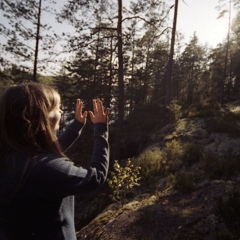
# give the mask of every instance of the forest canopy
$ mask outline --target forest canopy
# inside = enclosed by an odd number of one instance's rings
[[[200,44],[197,34],[193,33],[192,37],[186,45],[182,44],[181,34],[176,27],[178,14],[178,0],[164,1],[152,0],[148,1],[140,0],[131,1],[125,6],[122,0],[66,0],[62,5],[62,1],[32,0],[23,1],[9,0],[0,0],[0,12],[3,20],[0,24],[1,47],[0,68],[1,79],[0,84],[0,92],[5,86],[24,80],[30,80],[44,82],[56,86],[63,96],[65,109],[70,113],[76,98],[80,97],[88,106],[92,99],[98,97],[104,100],[105,105],[111,107],[112,122],[116,122],[116,142],[117,147],[122,140],[121,131],[124,122],[139,105],[154,104],[160,106],[166,106],[175,101],[184,106],[202,103],[206,101],[224,103],[240,99],[240,14],[238,10],[236,16],[232,16],[231,8],[239,9],[240,1],[219,0],[219,16],[228,15],[229,23],[225,40],[213,48]]]

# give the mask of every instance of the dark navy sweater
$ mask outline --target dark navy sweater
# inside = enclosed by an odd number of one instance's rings
[[[74,225],[74,195],[90,191],[95,189],[105,181],[107,176],[109,161],[108,130],[107,124],[101,123],[94,124],[94,145],[90,166],[85,168],[75,166],[69,159],[56,157],[50,154],[41,153],[31,157],[28,168],[24,170],[25,164],[30,155],[25,152],[6,159],[4,169],[0,169],[0,240],[76,240],[76,235]],[[74,120],[68,127],[64,133],[59,139],[60,144],[66,149],[76,140],[83,126],[84,125]],[[25,172],[23,180],[21,177],[23,172]],[[16,187],[19,189],[17,192]]]

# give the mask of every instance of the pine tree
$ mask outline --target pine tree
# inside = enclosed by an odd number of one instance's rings
[[[46,52],[50,52],[49,50],[56,44],[57,34],[51,33],[54,35],[50,35],[49,31],[51,27],[49,24],[43,24],[42,11],[48,12],[53,11],[50,7],[55,2],[51,0],[43,7],[43,0],[29,0],[25,1],[7,0],[9,1],[3,0],[0,5],[0,12],[4,21],[0,25],[2,37],[4,40],[1,46],[3,53],[11,59],[12,63],[17,64],[22,67],[26,69],[31,69],[32,74],[35,81],[37,80],[37,73],[40,67],[42,71],[46,67],[46,62],[40,66],[38,65],[39,61],[39,52],[41,47],[41,53]]]

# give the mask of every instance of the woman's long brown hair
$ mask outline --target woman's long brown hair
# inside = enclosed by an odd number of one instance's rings
[[[18,85],[11,86],[6,89],[1,96],[0,101],[0,165],[7,153],[11,152],[15,153],[23,151],[28,151],[32,153],[42,152],[51,153],[60,156],[64,156],[58,143],[53,131],[48,117],[49,113],[56,107],[59,95],[55,89],[49,86],[38,83],[30,82],[25,82]]]

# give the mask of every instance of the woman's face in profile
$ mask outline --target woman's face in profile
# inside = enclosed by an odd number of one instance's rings
[[[61,118],[63,112],[60,107],[60,97],[58,94],[58,99],[56,107],[49,113],[49,118],[53,131],[54,131],[58,130],[60,126],[60,122]]]

